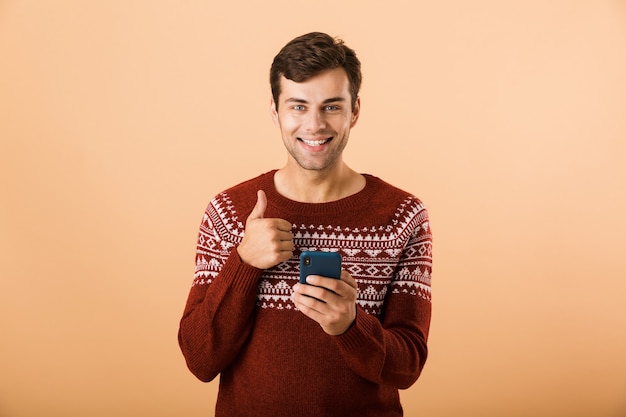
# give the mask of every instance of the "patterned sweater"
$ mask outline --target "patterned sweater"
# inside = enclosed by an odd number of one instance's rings
[[[417,198],[370,175],[366,175],[366,187],[356,194],[334,202],[311,204],[292,201],[278,194],[273,183],[274,170],[218,194],[209,204],[200,227],[197,249],[195,277],[179,327],[179,344],[191,372],[204,382],[221,375],[215,416],[295,417],[302,416],[402,416],[398,390],[410,387],[421,373],[427,356],[427,339],[431,314],[431,234],[427,212]],[[318,324],[297,310],[291,300],[292,287],[298,282],[300,252],[304,250],[339,251],[343,259],[342,267],[354,277],[358,285],[356,322],[343,335],[328,336]],[[267,270],[260,270],[243,263],[235,249],[242,239],[246,220],[255,205],[257,189],[265,190],[268,202],[265,217],[282,218],[292,223],[296,249],[292,258]]]

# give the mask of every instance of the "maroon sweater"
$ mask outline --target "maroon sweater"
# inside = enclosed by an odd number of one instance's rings
[[[215,416],[294,417],[303,416],[402,416],[398,390],[410,387],[421,373],[427,354],[427,339],[430,321],[431,235],[426,209],[417,198],[367,174],[366,187],[357,194],[334,202],[313,204],[295,202],[278,194],[273,183],[274,170],[218,194],[209,204],[200,227],[196,258],[196,272],[179,329],[179,343],[190,371],[202,381],[210,381],[221,374]],[[328,336],[318,324],[297,310],[291,300],[292,287],[299,281],[299,253],[304,250],[340,251],[345,268],[358,282],[356,322],[343,335]],[[243,238],[245,221],[255,204],[257,189],[265,190],[268,202],[265,217],[283,218],[292,223],[296,249],[291,259],[267,270],[260,270],[242,263],[235,249]]]

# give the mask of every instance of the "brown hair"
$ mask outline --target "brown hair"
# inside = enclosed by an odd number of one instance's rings
[[[298,37],[287,43],[275,57],[270,70],[270,83],[272,95],[277,107],[280,93],[280,80],[281,76],[296,82],[303,82],[322,71],[342,67],[346,72],[349,79],[352,109],[354,109],[362,79],[360,62],[352,49],[346,46],[342,40],[333,38],[325,33],[313,32]]]

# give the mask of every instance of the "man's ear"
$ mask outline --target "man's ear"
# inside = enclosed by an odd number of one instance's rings
[[[271,116],[273,121],[276,126],[279,126],[279,119],[278,117],[277,106],[275,102],[273,96],[270,100],[270,110]]]
[[[354,106],[352,110],[352,114],[351,127],[355,126],[360,114],[360,97],[357,97]]]

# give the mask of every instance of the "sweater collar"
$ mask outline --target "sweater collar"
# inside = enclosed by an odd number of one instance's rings
[[[273,170],[260,176],[260,188],[264,190],[267,196],[268,203],[276,208],[279,212],[288,213],[295,213],[313,215],[318,215],[332,213],[353,212],[357,210],[363,209],[375,194],[379,187],[379,184],[375,177],[368,174],[362,174],[366,180],[365,188],[354,194],[335,201],[320,203],[309,203],[299,202],[289,199],[278,193],[274,184],[274,176],[277,170]]]

